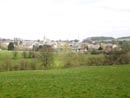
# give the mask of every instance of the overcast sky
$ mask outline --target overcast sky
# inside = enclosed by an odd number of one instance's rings
[[[12,38],[17,37],[25,39],[43,39],[44,35],[48,38],[56,40],[57,39],[83,39],[87,37],[96,36],[108,36],[117,37],[126,36],[130,36],[130,0],[0,0],[0,37],[5,38]]]

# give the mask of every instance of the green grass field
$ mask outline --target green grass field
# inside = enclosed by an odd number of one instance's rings
[[[130,65],[118,65],[113,66],[91,66],[63,69],[43,70],[31,71],[18,71],[4,72],[0,72],[0,98],[130,98]]]

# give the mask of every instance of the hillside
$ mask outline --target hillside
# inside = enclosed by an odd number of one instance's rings
[[[60,69],[32,71],[24,71],[4,72],[0,72],[0,98],[130,98],[130,92],[129,94],[130,88],[130,66],[128,65],[123,66],[117,65],[119,66],[94,66],[82,67],[66,69]]]
[[[115,39],[112,37],[107,37],[101,36],[99,37],[89,37],[83,40],[83,42],[98,41],[111,41]]]
[[[117,38],[117,40],[122,41],[126,40],[124,41],[130,41],[130,36],[126,36],[128,37],[123,37]]]

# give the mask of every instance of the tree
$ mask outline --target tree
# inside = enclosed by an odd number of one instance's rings
[[[12,42],[10,42],[8,46],[8,50],[14,50],[14,43]]]
[[[17,51],[13,51],[13,59],[16,59],[18,54],[18,52]]]
[[[1,45],[2,39],[0,37],[0,48],[1,50]]]
[[[27,52],[25,51],[24,50],[22,54],[23,58],[27,58]]]
[[[100,46],[98,49],[100,51],[104,49]]]
[[[48,45],[44,45],[39,51],[40,52],[39,56],[41,61],[42,61],[42,64],[44,68],[50,68],[53,63],[54,59],[53,61],[53,48],[52,47]]]
[[[130,50],[130,45],[128,44],[123,44],[125,45],[120,45],[122,51],[127,52],[129,52]]]

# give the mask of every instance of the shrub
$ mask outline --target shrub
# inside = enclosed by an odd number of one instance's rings
[[[103,53],[103,50],[98,49],[100,50],[98,50],[94,49],[90,51],[92,55],[93,54],[99,54]]]
[[[27,52],[25,51],[23,51],[22,56],[23,54],[23,58],[27,58]]]
[[[86,65],[90,66],[94,66],[105,65],[105,59],[104,55],[101,55],[97,57],[88,57],[87,62],[87,64]]]
[[[19,65],[16,65],[12,66],[12,69],[15,71],[19,70]]]
[[[13,51],[13,59],[16,59],[18,54],[18,52],[17,51]]]
[[[127,53],[128,62],[130,65],[130,51],[128,52]]]
[[[38,58],[40,58],[38,59],[42,62],[42,66],[43,68],[42,69],[46,68],[45,69],[51,68],[50,67],[54,64],[54,60],[53,56],[54,56],[53,52],[53,48],[52,47],[48,45],[45,45],[41,48],[43,49],[40,49]]]
[[[116,64],[129,64],[130,62],[129,56],[130,58],[129,53],[130,52],[124,51],[120,50],[122,51],[113,51],[110,53],[108,54],[110,55],[106,55],[105,58],[105,64],[111,65]]]
[[[64,54],[63,61],[64,67],[71,67],[82,66],[86,64],[86,59],[84,55],[86,54],[76,53],[66,53],[68,54]]]
[[[28,54],[28,58],[35,58],[36,56],[36,52],[32,51],[29,51]]]
[[[3,58],[3,60],[4,64],[1,66],[1,70],[4,71],[8,71],[12,70],[12,63],[11,58],[10,58],[7,56]]]
[[[35,70],[36,68],[36,64],[37,62],[36,61],[32,61],[30,62],[25,59],[23,59],[18,63],[20,64],[17,64],[13,66],[12,65],[12,70],[16,70],[14,71],[19,70]]]
[[[18,67],[19,70],[27,70],[28,68],[29,62],[27,61],[28,60],[22,59],[19,64]]]
[[[36,70],[36,61],[33,61],[29,63],[29,69],[32,70]]]

